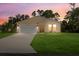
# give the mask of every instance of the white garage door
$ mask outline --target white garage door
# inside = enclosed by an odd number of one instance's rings
[[[25,33],[36,33],[37,31],[36,26],[31,25],[27,25],[21,24],[20,27],[20,32]]]

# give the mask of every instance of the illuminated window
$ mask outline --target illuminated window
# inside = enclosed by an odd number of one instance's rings
[[[56,32],[56,24],[53,24],[53,32]]]
[[[52,27],[52,24],[47,25],[50,27]]]
[[[53,24],[53,27],[56,27],[56,24]]]
[[[52,30],[52,24],[48,24],[48,29],[50,33]]]

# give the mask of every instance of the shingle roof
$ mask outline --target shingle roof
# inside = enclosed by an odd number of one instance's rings
[[[43,17],[37,16],[33,17],[32,17],[26,20],[22,21],[24,23],[28,24],[32,24],[33,25],[34,24],[41,23],[54,22],[58,22],[58,21],[52,18],[51,19]]]

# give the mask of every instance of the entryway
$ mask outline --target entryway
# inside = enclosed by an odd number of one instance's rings
[[[48,24],[48,32],[56,32],[57,31],[57,27],[56,29],[57,25],[55,24]]]

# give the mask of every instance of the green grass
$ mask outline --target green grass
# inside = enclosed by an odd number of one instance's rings
[[[79,33],[38,33],[34,38],[32,42],[32,47],[36,50],[38,54],[43,55],[79,55]]]
[[[4,32],[0,32],[0,39],[11,35],[14,33]]]

